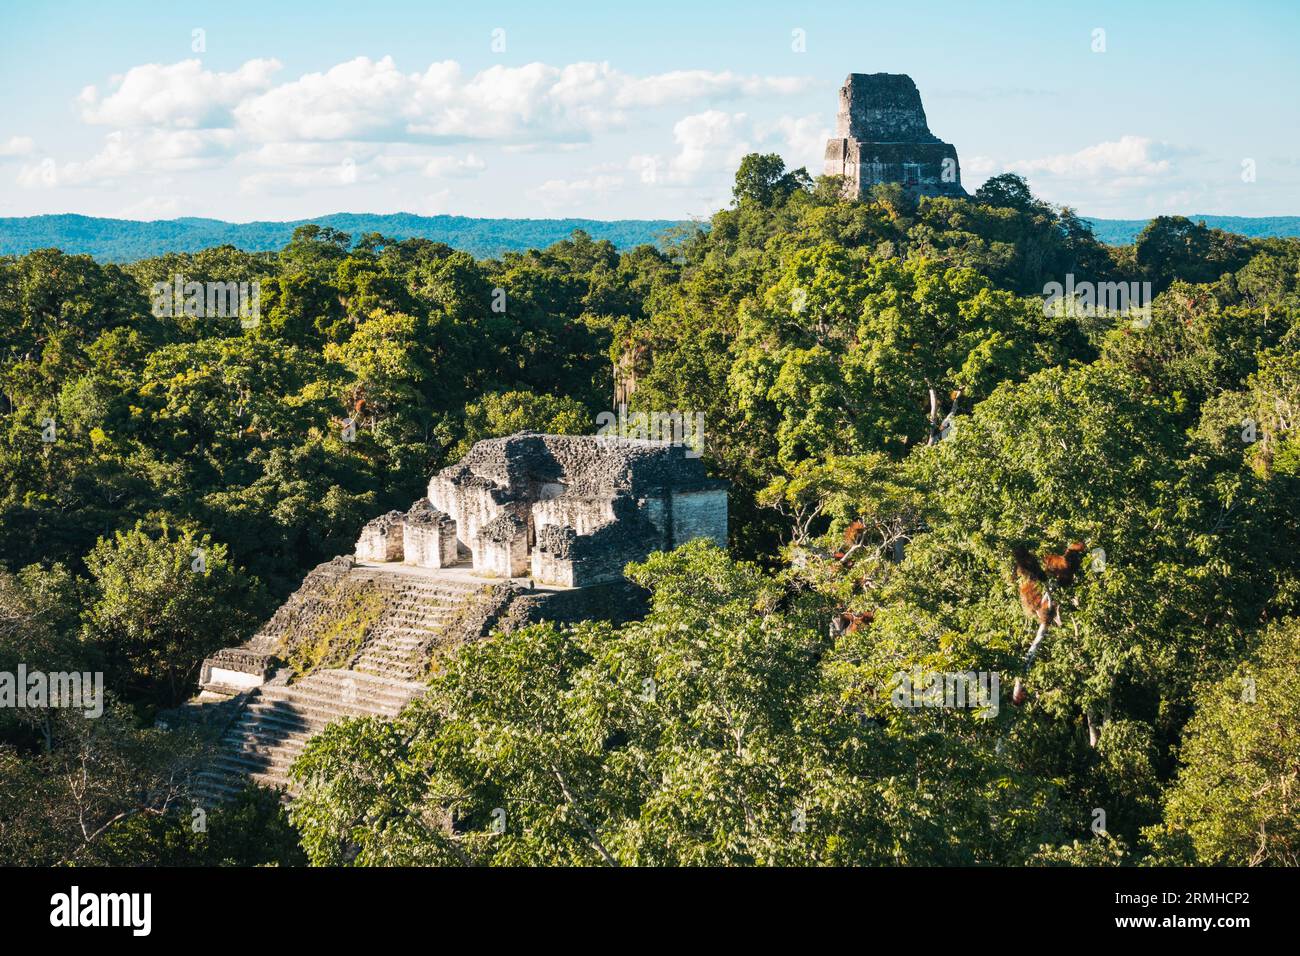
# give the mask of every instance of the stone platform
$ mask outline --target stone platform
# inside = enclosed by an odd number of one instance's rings
[[[548,593],[573,591],[575,588],[554,584],[544,584],[526,576],[519,576],[506,578],[477,572],[467,559],[457,564],[440,568],[419,567],[399,562],[377,562],[357,560],[356,566],[395,574],[469,585],[487,585],[510,584],[526,589],[530,587],[535,591]]]
[[[220,650],[202,663],[201,692],[178,716],[215,728],[221,734],[217,756],[195,783],[199,800],[218,803],[251,781],[291,792],[290,767],[309,739],[332,721],[351,716],[393,716],[418,695],[459,646],[492,633],[546,621],[564,623],[601,619],[620,623],[645,612],[645,592],[623,576],[627,564],[702,536],[726,545],[728,483],[706,477],[702,463],[677,443],[524,433],[478,442],[461,463],[443,469],[430,480],[428,495],[405,512],[391,511],[368,522],[361,530],[355,556],[340,556],[315,568],[265,626],[242,646]]]
[[[622,621],[643,613],[644,601],[639,589],[625,581],[579,588],[532,584],[527,578],[507,579],[484,577],[467,564],[434,570],[392,562],[359,562],[346,556],[318,566],[264,627],[245,645],[220,651],[204,662],[202,690],[176,717],[212,727],[219,742],[213,759],[192,783],[197,801],[211,806],[234,795],[250,782],[282,790],[287,800],[294,793],[288,770],[309,739],[330,723],[351,716],[393,716],[423,692],[444,658],[462,644],[505,630],[543,621],[571,622],[599,618]],[[345,658],[303,674],[288,665],[296,647],[342,628],[358,630],[356,646],[347,645]],[[360,623],[347,617],[348,607],[373,606],[375,611]]]

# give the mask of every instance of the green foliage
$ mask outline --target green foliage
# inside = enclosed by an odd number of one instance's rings
[[[1300,864],[1300,822],[1295,809],[1295,778],[1300,759],[1300,702],[1293,688],[1300,663],[1300,621],[1292,619],[1267,628],[1256,651],[1234,673],[1200,689],[1196,713],[1187,726],[1178,776],[1165,798],[1165,821],[1146,835],[1161,849],[1188,842],[1201,865],[1271,865],[1293,867]]]
[[[1051,788],[996,758],[996,727],[977,718],[893,710],[862,696],[851,667],[857,652],[826,639],[816,607],[781,608],[780,581],[699,541],[631,568],[632,577],[654,591],[648,618],[617,629],[591,622],[568,630],[540,624],[463,648],[433,686],[431,696],[393,722],[351,721],[311,740],[293,772],[308,787],[291,812],[313,863],[753,865],[1009,862],[1021,859],[1052,833]]]
[[[1124,843],[1104,833],[1092,838],[1073,841],[1069,844],[1060,846],[1045,846],[1028,861],[1028,865],[1039,866],[1073,866],[1094,867],[1122,865],[1125,861],[1126,849]]]
[[[374,590],[357,591],[345,588],[343,582],[337,582],[323,599],[329,610],[309,622],[297,621],[291,624],[283,636],[284,657],[296,675],[304,675],[321,668],[344,667],[360,649],[382,615],[385,605],[384,595]]]
[[[0,742],[0,798],[6,809],[0,817],[0,863],[7,865],[91,865],[118,862],[110,845],[114,837],[138,819],[169,815],[185,801],[185,781],[205,755],[201,739],[190,732],[140,728],[130,708],[108,696],[101,717],[87,718],[81,711],[58,708],[48,709],[44,744],[36,753],[25,753],[18,746]]]
[[[183,251],[193,253],[227,245],[252,253],[276,252],[286,245],[300,226],[307,225],[358,235],[379,233],[399,239],[447,244],[476,257],[495,257],[510,252],[546,247],[581,229],[624,250],[654,242],[661,233],[679,224],[671,220],[640,220],[542,219],[489,219],[447,215],[423,216],[406,213],[382,215],[344,213],[320,217],[310,221],[236,223],[200,218],[144,222],[67,214],[0,218],[0,255],[22,255],[37,249],[53,247],[93,256],[100,261],[129,262]],[[1274,227],[1284,231],[1288,224],[1281,220]]]
[[[580,435],[591,432],[593,417],[581,403],[567,396],[539,395],[525,389],[510,392],[488,394],[466,406],[465,413],[466,436],[454,451],[452,457],[463,457],[476,442],[489,438],[503,437],[522,431],[534,431],[550,434]]]
[[[1180,216],[1162,216],[1150,221],[1134,242],[1136,264],[1160,291],[1167,287],[1176,279],[1196,283],[1212,282],[1226,272],[1234,272],[1247,264],[1251,254],[1250,241],[1232,233],[1210,228]]]
[[[166,813],[134,816],[106,833],[95,854],[97,864],[109,866],[304,866],[307,860],[277,792],[251,785],[224,804],[208,810],[183,804]]]
[[[787,173],[783,159],[777,154],[763,154],[751,153],[742,158],[735,179],[733,194],[737,204],[752,203],[765,207],[784,202],[794,191],[811,189],[812,181],[805,169],[801,168]]]
[[[1294,863],[1285,679],[1300,611],[1300,391],[1300,243],[1246,238],[1173,216],[1152,220],[1130,246],[1106,247],[1076,213],[1038,200],[1019,176],[994,177],[971,198],[916,197],[886,184],[862,202],[843,199],[841,184],[754,153],[740,163],[733,206],[632,250],[597,228],[490,260],[354,216],[307,224],[250,254],[225,245],[112,267],[47,248],[0,263],[0,664],[105,670],[120,702],[98,730],[46,709],[0,723],[0,788],[13,817],[0,822],[5,860],[249,863],[301,861],[293,828],[257,794],[229,811],[248,836],[188,830],[182,778],[200,743],[140,728],[134,717],[188,697],[202,656],[247,637],[313,564],[349,549],[365,519],[419,497],[430,474],[482,439],[528,429],[581,435],[621,396],[635,412],[703,412],[708,472],[729,480],[730,556],[697,543],[630,569],[654,603],[644,622],[526,627],[450,654],[429,698],[394,720],[344,721],[310,742],[295,771],[306,790],[290,811],[315,864],[991,864]],[[1020,610],[1011,547],[1056,553],[1075,540],[1091,554],[1075,581],[1050,585],[1060,616],[1027,667],[1035,627]],[[193,281],[259,281],[261,322],[151,313],[150,286],[179,274]],[[1005,683],[999,711],[894,706],[900,673],[998,673]],[[300,672],[348,660],[379,609],[341,593],[330,620],[295,633],[290,663]],[[1150,323],[1043,308],[1048,282],[1151,282]],[[1265,675],[1254,710],[1232,702],[1229,689],[1244,675]],[[846,610],[861,626],[830,635],[827,623]],[[1015,677],[1029,690],[1023,708],[1006,703]],[[65,787],[83,769],[94,783],[84,794]],[[1091,832],[1096,809],[1105,810],[1107,835]]]
[[[1041,207],[1041,203],[1033,197],[1027,181],[1020,175],[1013,173],[1005,173],[988,179],[975,191],[975,199],[990,206],[1028,212]]]
[[[228,561],[226,548],[188,530],[174,535],[165,524],[155,536],[140,525],[100,541],[85,559],[91,577],[82,615],[83,640],[101,650],[110,667],[109,685],[161,705],[176,705],[188,696],[203,658],[217,649],[243,641],[255,627],[255,618],[240,610],[249,606],[250,581]]]

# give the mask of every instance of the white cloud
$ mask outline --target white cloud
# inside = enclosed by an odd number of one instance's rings
[[[486,168],[486,163],[471,152],[462,157],[446,156],[431,157],[426,153],[379,153],[376,144],[351,144],[360,148],[341,151],[342,144],[275,144],[272,150],[261,149],[241,156],[244,162],[268,167],[263,171],[251,173],[239,181],[243,193],[260,193],[309,190],[378,182],[390,175],[403,172],[419,172],[428,177],[444,179],[474,177]],[[430,194],[431,201],[450,194],[444,190]],[[298,146],[326,147],[299,150]]]
[[[355,141],[305,142],[270,142],[240,153],[235,159],[242,165],[264,166],[278,169],[290,166],[310,166],[337,165],[348,159],[355,161],[369,160],[379,153],[382,145]]]
[[[35,142],[31,137],[23,136],[14,136],[0,143],[0,157],[15,157],[28,155],[35,151]]]
[[[247,193],[279,192],[350,186],[363,182],[372,182],[378,179],[374,171],[350,158],[346,158],[338,164],[297,168],[290,167],[285,169],[252,174],[240,180],[240,191]]]
[[[633,155],[625,165],[642,183],[670,187],[707,187],[718,195],[725,195],[741,159],[747,152],[774,151],[781,153],[790,169],[805,167],[814,176],[821,173],[821,161],[830,131],[817,113],[802,117],[782,116],[771,122],[757,123],[745,114],[710,110],[681,118],[672,129],[677,151],[671,158],[658,155]]]
[[[79,97],[83,119],[89,123],[128,127],[159,126],[190,129],[230,124],[229,111],[251,94],[268,87],[281,64],[273,59],[252,59],[230,74],[205,70],[197,58],[168,65],[146,64],[133,67],[113,84],[115,90],[103,97],[94,85],[85,88]]]
[[[966,183],[981,183],[988,178],[1001,172],[1003,168],[999,162],[990,157],[979,155],[962,160],[961,167],[962,176]],[[968,188],[968,192],[974,190]]]
[[[311,73],[247,99],[234,108],[234,114],[241,128],[253,138],[268,141],[301,139],[314,140],[385,138],[401,130],[400,114],[411,91],[408,77],[398,71],[391,56],[376,62],[365,56],[335,66],[324,73]]]
[[[428,161],[423,168],[423,175],[432,178],[467,178],[479,175],[486,169],[487,164],[472,152],[461,158],[450,156],[439,156]]]
[[[530,191],[530,195],[552,208],[580,206],[588,207],[593,199],[600,200],[607,198],[623,187],[624,181],[622,176],[598,175],[589,178],[570,180],[553,179]]]
[[[734,170],[743,156],[752,150],[747,137],[747,122],[745,114],[730,114],[715,110],[708,111],[688,116],[677,122],[673,130],[673,137],[679,148],[677,154],[668,162],[668,181],[676,183],[694,183],[707,174]]]
[[[437,215],[446,214],[451,211],[450,206],[451,192],[450,188],[446,188],[424,196],[424,215]]]
[[[173,196],[162,197],[153,195],[148,195],[116,212],[116,218],[144,221],[175,218],[181,214],[180,201],[177,197]]]
[[[1130,134],[1072,152],[1008,162],[981,155],[963,161],[963,180],[971,193],[989,176],[1004,172],[1025,174],[1035,195],[1047,201],[1066,205],[1092,217],[1131,218],[1171,212],[1193,213],[1208,209],[1241,208],[1242,184],[1237,163],[1207,155],[1198,149]],[[1268,214],[1267,206],[1241,214]]]
[[[1177,152],[1166,144],[1157,142],[1149,138],[1127,135],[1116,141],[1104,142],[1070,153],[1029,160],[1020,160],[1007,164],[1007,169],[1027,174],[1037,173],[1076,178],[1094,178],[1113,175],[1132,176],[1153,176],[1168,173],[1171,168],[1170,158]]]
[[[701,98],[716,99],[739,96],[777,96],[797,94],[810,88],[810,79],[799,77],[780,77],[742,76],[726,71],[719,73],[700,70],[671,72],[638,79],[628,79],[623,82],[616,98],[618,106],[641,107],[654,107]]]
[[[310,139],[423,139],[458,141],[481,139],[556,142],[586,141],[595,133],[627,123],[627,113],[702,98],[788,95],[805,89],[808,81],[802,78],[745,76],[725,72],[681,71],[637,78],[612,68],[608,63],[582,62],[559,67],[537,62],[515,67],[495,66],[467,77],[455,61],[434,62],[422,73],[403,74],[390,56],[376,61],[360,56],[322,73],[312,73],[244,100],[234,110],[241,127],[253,138],[265,140]]]
[[[530,143],[505,143],[500,146],[501,152],[514,154],[578,152],[589,148],[590,142],[532,142]]]
[[[584,151],[599,134],[667,123],[657,112],[671,105],[749,97],[775,98],[800,93],[809,87],[808,78],[740,74],[728,71],[685,70],[638,76],[615,69],[607,62],[580,62],[556,66],[539,62],[467,72],[455,61],[434,62],[421,71],[404,73],[392,57],[362,57],[276,83],[279,61],[253,58],[229,73],[205,69],[200,59],[138,65],[102,84],[85,88],[78,101],[83,122],[116,126],[91,157],[67,162],[36,156],[32,140],[14,136],[0,152],[27,157],[17,180],[30,189],[112,184],[130,176],[159,177],[223,164],[246,195],[326,189],[407,176],[448,183],[482,175],[494,155],[481,146],[462,152],[433,151],[438,144],[490,144],[501,153]],[[675,152],[645,158],[636,169],[641,180],[718,191],[753,141],[782,137],[797,152],[809,152],[824,132],[811,117],[788,118],[757,132],[745,114],[711,109],[683,117],[671,128]],[[561,206],[605,197],[637,179],[622,160],[571,178],[550,168],[532,194],[547,204]],[[445,202],[444,192],[433,192],[431,203]],[[154,192],[158,186],[150,182],[139,194]]]
[[[789,167],[796,168],[803,166],[814,176],[821,174],[827,142],[832,136],[832,128],[825,123],[825,117],[821,114],[810,114],[802,117],[783,116],[770,126],[759,130],[760,138],[777,140],[785,147],[781,151]]]
[[[19,172],[16,182],[22,187],[31,189],[40,188],[53,188],[59,184],[57,163],[51,158],[46,158],[35,164],[24,166]]]
[[[180,172],[214,166],[227,156],[233,143],[234,133],[228,130],[131,131],[114,131],[105,136],[104,146],[88,160],[58,164],[51,157],[23,168],[18,175],[18,183],[27,188],[94,185],[114,181],[130,175]]]

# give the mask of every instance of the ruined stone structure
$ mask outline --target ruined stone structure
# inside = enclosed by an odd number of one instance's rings
[[[419,567],[434,568],[450,567],[459,561],[459,554],[455,523],[444,513],[433,508],[428,499],[424,498],[416,502],[406,514],[402,523],[403,537],[401,557],[389,560],[404,560],[406,564]],[[358,557],[361,553],[361,547],[359,542]]]
[[[210,726],[216,739],[216,754],[192,784],[196,798],[210,806],[232,796],[250,781],[292,792],[287,771],[308,740],[331,722],[349,716],[395,716],[404,705],[423,692],[430,668],[439,651],[458,640],[457,624],[484,596],[482,588],[470,583],[436,579],[402,565],[385,571],[361,565],[348,556],[318,566],[264,627],[242,647],[221,650],[203,663],[200,695],[173,719],[196,719]],[[302,650],[333,643],[337,653],[306,673],[299,673]]]
[[[727,521],[726,483],[706,478],[699,458],[688,457],[686,446],[646,441],[524,433],[478,443],[460,464],[441,470],[430,482],[429,495],[404,512],[392,511],[366,523],[353,556],[338,557],[312,570],[299,589],[245,645],[221,650],[203,662],[200,695],[167,719],[199,722],[213,729],[216,755],[194,782],[195,798],[210,805],[226,800],[251,781],[293,793],[288,770],[309,739],[333,721],[349,716],[393,716],[420,694],[446,654],[468,641],[537,621],[627,620],[643,611],[644,593],[622,577],[626,563],[702,536],[726,544]]]
[[[913,195],[942,195],[963,197],[967,195],[960,182],[960,169],[955,148],[930,133],[918,90],[911,78],[903,74],[854,74],[849,75],[839,93],[840,106],[835,137],[827,142],[824,173],[845,177],[845,193],[854,198],[863,198],[876,183],[899,183]]]
[[[380,562],[402,561],[404,556],[404,514],[395,510],[368,523],[363,529],[356,547],[356,555],[361,560]]]
[[[381,562],[402,561],[424,567],[448,567],[466,558],[476,575],[503,578],[529,577],[542,584],[576,587],[621,579],[623,566],[656,550],[666,550],[701,536],[725,546],[727,533],[726,482],[706,478],[702,463],[683,445],[612,438],[523,433],[477,443],[461,463],[442,470],[429,481],[428,496],[406,515],[395,511],[367,523],[356,546],[358,559]]]

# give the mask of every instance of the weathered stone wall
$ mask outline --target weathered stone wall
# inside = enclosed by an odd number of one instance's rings
[[[588,534],[614,519],[611,498],[598,499],[563,495],[540,501],[531,507],[535,527],[539,528],[545,525],[567,526],[572,528],[579,534]]]
[[[495,576],[532,576],[547,583],[572,586],[618,578],[626,561],[642,559],[653,550],[672,547],[699,534],[726,543],[725,483],[707,478],[702,462],[683,445],[608,437],[546,435],[526,432],[477,443],[460,463],[442,470],[429,482],[429,508],[446,513],[454,521],[462,548],[468,548],[475,571]],[[546,537],[547,528],[568,528],[572,534]],[[674,517],[673,500],[683,495],[683,514]],[[708,503],[695,506],[693,495]]]
[[[448,567],[457,563],[459,556],[454,522],[449,521],[446,525],[429,527],[407,525],[404,531],[404,563],[417,567],[434,568]]]
[[[478,573],[502,577],[512,577],[528,575],[529,568],[527,525],[513,514],[504,513],[483,526],[471,544],[473,566]]]
[[[828,141],[825,156],[825,174],[845,176],[846,193],[858,198],[876,184],[897,182],[916,195],[966,196],[960,182],[960,166],[955,148],[930,132],[919,93],[912,79],[904,74],[850,74],[840,92],[840,104],[836,137]]]
[[[404,529],[404,562],[409,565],[431,568],[441,568],[456,564],[459,559],[456,524],[448,515],[433,508],[426,497],[417,501],[407,513]]]
[[[919,92],[913,80],[905,74],[855,74],[849,74],[839,92],[839,107],[836,136],[865,142],[888,143],[913,143],[940,142],[930,131]]]
[[[431,479],[428,490],[428,498],[433,508],[449,515],[456,524],[458,539],[462,546],[469,548],[482,527],[506,511],[499,492],[490,480],[476,478],[460,465],[441,471]]]
[[[220,650],[202,662],[200,685],[214,685],[237,690],[258,686],[264,682],[272,669],[274,657],[271,653],[252,649],[248,647],[234,647]]]
[[[641,560],[662,546],[660,533],[647,519],[635,499],[623,495],[612,502],[616,519],[585,535],[574,535],[571,529],[546,528],[544,534],[539,535],[539,548],[546,558],[535,562],[534,567],[543,573],[537,578],[544,583],[580,587],[623,579],[623,570],[627,563]]]
[[[638,502],[639,510],[644,519],[655,529],[656,543],[655,547],[659,549],[669,549],[671,538],[671,510],[669,497],[665,495],[643,498]]]
[[[620,624],[642,617],[648,609],[648,592],[625,579],[608,583],[597,584],[571,591],[550,592],[530,591],[516,591],[503,606],[498,616],[493,622],[493,629],[507,631],[535,623],[550,621],[565,624],[574,624],[590,620],[605,620]]]
[[[356,546],[356,556],[359,560],[380,562],[399,561],[403,560],[404,546],[403,528],[405,517],[402,512],[394,510],[369,522],[363,527]]]
[[[725,482],[717,482],[689,490],[679,490],[662,496],[645,499],[640,505],[641,513],[656,530],[657,538],[656,549],[670,550],[698,537],[709,538],[725,548],[727,544],[728,524],[727,512],[728,504]]]
[[[296,792],[289,767],[306,742],[330,723],[351,716],[395,716],[406,703],[424,692],[426,679],[443,672],[447,659],[465,643],[546,620],[564,624],[603,619],[619,624],[644,614],[647,594],[624,579],[565,591],[537,591],[512,581],[474,585],[461,575],[361,566],[349,555],[318,566],[257,635],[241,647],[223,649],[203,663],[203,691],[187,704],[162,716],[160,726],[191,725],[202,728],[218,744],[211,760],[193,779],[193,797],[207,807],[238,795],[250,781],[285,791],[285,800]],[[571,554],[595,536],[574,537],[571,529],[547,528],[563,533]],[[613,535],[626,526],[621,521],[596,533]]]
[[[404,646],[418,657],[422,647],[448,649],[480,635],[476,629],[469,633],[447,623],[446,608],[456,606],[458,616],[472,613],[478,598],[493,594],[504,585],[470,583],[459,577],[448,578],[358,565],[350,555],[317,566],[253,638],[241,646],[220,650],[204,661],[201,684],[230,691],[263,684],[279,664],[287,664],[299,676],[325,667],[366,666],[367,653],[378,645],[385,645],[387,653]],[[400,679],[411,679],[408,666],[403,673],[390,675]],[[379,655],[381,673],[388,656]]]
[[[533,578],[540,583],[557,586],[574,587],[573,564],[573,543],[577,535],[572,529],[556,525],[545,525],[537,529],[535,546],[531,555],[531,573]]]
[[[500,492],[497,501],[535,501],[547,496],[541,491],[546,485],[561,485],[573,497],[603,498],[622,493],[642,495],[667,487],[684,487],[707,479],[701,459],[686,457],[686,446],[611,437],[545,435],[523,431],[509,437],[478,442],[461,463],[443,470],[431,481],[429,497],[434,506],[460,520],[455,510],[443,503],[445,483],[466,486],[476,478]]]
[[[278,608],[271,618],[244,647],[265,655],[275,655],[281,651],[287,634],[302,623],[322,615],[333,614],[334,610],[325,596],[333,593],[334,586],[350,575],[357,561],[351,556],[340,556],[318,566],[308,573],[299,589]],[[226,654],[222,650],[218,655]]]
[[[672,547],[676,547],[698,538],[707,538],[724,548],[728,545],[728,525],[727,492],[725,487],[695,491],[674,493],[671,500],[672,516]]]

